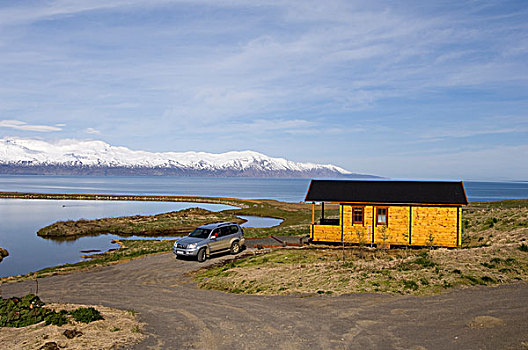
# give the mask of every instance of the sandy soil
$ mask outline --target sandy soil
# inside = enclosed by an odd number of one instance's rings
[[[137,343],[145,338],[141,331],[144,324],[138,321],[135,313],[102,306],[94,306],[103,315],[104,320],[95,321],[88,324],[77,322],[73,320],[71,324],[67,324],[59,327],[52,325],[46,326],[44,322],[26,327],[18,328],[4,327],[0,328],[0,344],[3,349],[39,349],[47,343],[54,342],[59,348],[72,349],[115,349]],[[71,304],[62,304],[52,303],[45,306],[58,311],[63,309],[69,311],[82,306],[87,307],[87,305]],[[69,340],[64,334],[65,330],[74,330],[83,333]]]

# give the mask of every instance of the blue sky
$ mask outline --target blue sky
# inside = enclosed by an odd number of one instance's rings
[[[308,1],[251,1],[89,0],[0,1],[0,137],[15,136],[50,140],[68,138],[104,140],[110,144],[151,151],[193,151],[220,152],[249,149],[290,160],[337,164],[351,171],[397,178],[501,180],[528,180],[528,3],[524,1]]]

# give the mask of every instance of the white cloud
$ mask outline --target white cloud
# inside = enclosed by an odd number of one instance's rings
[[[89,134],[100,134],[102,133],[98,130],[90,127],[85,129],[85,132]]]
[[[476,136],[491,135],[497,135],[517,133],[528,133],[528,116],[496,116],[481,118],[475,118],[471,120],[460,120],[447,122],[440,120],[433,123],[429,122],[426,128],[421,128],[413,133],[418,137],[406,142],[409,143],[425,143],[454,138],[468,138]]]
[[[0,127],[16,129],[17,130],[44,132],[60,131],[62,128],[55,126],[43,125],[29,124],[25,122],[17,120],[0,120]]]

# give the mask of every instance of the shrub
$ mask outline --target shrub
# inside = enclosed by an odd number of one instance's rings
[[[494,226],[498,221],[498,219],[494,217],[493,218],[489,218],[485,221],[485,225],[489,227],[490,228],[494,227]]]
[[[57,326],[61,326],[68,323],[68,320],[64,314],[65,313],[50,313],[45,317],[46,325],[50,325],[49,324]],[[65,311],[63,310],[62,310],[60,311]]]
[[[518,249],[523,252],[528,252],[528,245],[524,243],[522,243],[519,247]]]
[[[0,298],[0,327],[23,327],[41,322],[49,315],[56,314],[53,310],[43,308],[44,304],[38,297],[32,294],[29,294],[21,298],[16,297],[5,299]]]
[[[70,312],[70,314],[74,319],[74,320],[79,322],[88,323],[99,320],[103,320],[104,319],[102,315],[101,315],[99,311],[92,307],[84,308],[85,307],[80,307]]]
[[[431,260],[431,259],[428,252],[424,252],[420,253],[419,257],[414,260],[413,262],[418,265],[420,265],[427,268],[428,267],[433,267],[437,265]]]
[[[463,277],[469,281],[472,285],[485,285],[486,283],[481,278],[470,275],[464,275]]]
[[[415,281],[411,280],[404,280],[402,281],[405,289],[417,290],[419,287],[417,283]]]
[[[506,265],[510,265],[516,261],[516,259],[514,258],[508,258],[504,260],[504,262]]]
[[[481,265],[489,269],[492,269],[496,267],[496,265],[490,263],[484,262],[485,263],[481,263]]]
[[[484,283],[494,283],[495,281],[495,279],[489,276],[482,276],[481,279]]]

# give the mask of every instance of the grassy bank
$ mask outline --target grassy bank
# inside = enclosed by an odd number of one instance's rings
[[[245,205],[243,200],[232,198],[210,197],[177,196],[142,195],[125,195],[103,194],[67,194],[45,193],[19,192],[0,192],[0,198],[15,199],[27,199],[50,200],[94,200],[117,201],[150,201],[173,202],[189,202],[204,203],[223,204],[237,206]]]
[[[18,281],[30,278],[41,278],[54,275],[101,266],[105,266],[149,255],[170,252],[175,240],[124,240],[119,242],[120,249],[110,251],[98,254],[90,255],[90,259],[73,264],[66,264],[58,266],[46,268],[38,271],[19,276],[4,277],[0,278],[0,282],[5,283]]]
[[[314,247],[276,250],[269,254],[241,259],[222,266],[199,272],[196,277],[201,287],[236,293],[257,294],[289,294],[293,293],[336,294],[363,292],[379,292],[405,294],[432,294],[458,287],[478,285],[498,285],[528,280],[528,200],[470,204],[464,214],[463,246],[458,249],[393,249],[388,251],[353,247]]]
[[[128,235],[147,236],[185,235],[198,226],[211,222],[228,221],[240,223],[245,221],[228,212],[213,212],[198,208],[191,208],[183,210],[155,215],[145,216],[138,215],[114,218],[108,218],[92,220],[78,220],[60,221],[40,229],[37,233],[39,236],[56,238],[58,237],[75,239],[82,236],[105,234],[110,233],[124,236]]]

